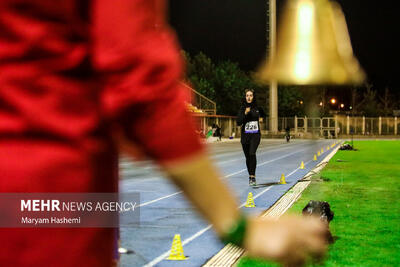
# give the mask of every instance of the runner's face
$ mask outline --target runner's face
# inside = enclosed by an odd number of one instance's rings
[[[246,99],[247,103],[251,103],[253,99],[253,93],[251,91],[247,91],[249,92],[246,92]]]

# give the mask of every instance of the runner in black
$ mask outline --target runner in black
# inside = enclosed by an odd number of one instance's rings
[[[290,128],[288,125],[285,129],[286,135],[285,135],[287,142],[289,142],[291,137],[290,136]]]
[[[242,146],[246,159],[246,165],[248,170],[249,176],[249,185],[254,186],[256,185],[255,171],[257,162],[256,159],[256,151],[260,142],[261,137],[259,120],[265,116],[263,109],[259,108],[256,103],[255,95],[254,94],[254,90],[250,89],[245,89],[245,98],[242,106],[238,114],[237,119],[237,125],[241,126],[241,142]]]

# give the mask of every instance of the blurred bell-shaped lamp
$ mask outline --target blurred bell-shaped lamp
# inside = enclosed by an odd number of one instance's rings
[[[277,39],[276,53],[269,62],[264,65],[257,74],[257,78],[265,82],[274,80],[282,84],[308,85],[325,84],[339,85],[350,84],[361,84],[365,79],[365,74],[354,55],[351,44],[344,15],[340,7],[337,3],[326,0],[288,0],[286,7],[279,25]]]

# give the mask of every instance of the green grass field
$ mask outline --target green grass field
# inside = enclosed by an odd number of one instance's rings
[[[323,263],[317,266],[400,266],[400,141],[357,141],[353,144],[359,151],[338,151],[321,173],[312,177],[313,181],[299,200],[288,212],[299,214],[309,200],[317,200],[329,202],[335,214],[334,218],[330,225],[333,236],[337,238],[335,243],[330,246],[328,254]],[[250,266],[254,267],[269,266],[278,266],[273,264],[252,259],[244,258],[239,263],[240,267]]]

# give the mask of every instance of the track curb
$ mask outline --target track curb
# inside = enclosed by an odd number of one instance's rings
[[[339,149],[342,142],[340,140],[330,153],[316,166],[310,171],[291,188],[279,199],[268,209],[260,214],[261,217],[272,219],[277,219],[285,213],[300,197],[302,193],[308,186],[311,182],[311,180],[307,179],[309,177],[320,172]],[[241,248],[235,246],[231,244],[228,244],[210,259],[202,266],[207,267],[226,267],[235,266],[238,261],[241,257],[245,255],[245,251]]]

